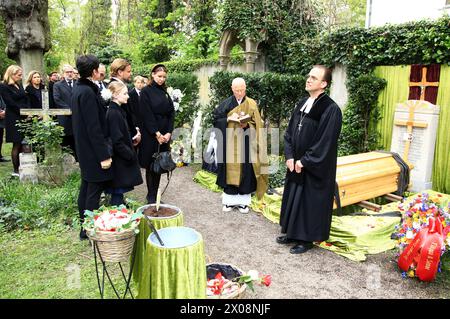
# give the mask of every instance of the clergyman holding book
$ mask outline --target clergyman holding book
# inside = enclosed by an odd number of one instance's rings
[[[260,200],[268,188],[268,162],[266,136],[261,116],[256,101],[246,96],[246,84],[243,78],[234,78],[231,87],[233,95],[224,100],[214,111],[214,124],[218,146],[217,157],[218,167],[216,184],[223,189],[222,202],[224,212],[229,212],[236,208],[242,213],[248,213],[251,202],[251,194],[255,193]]]

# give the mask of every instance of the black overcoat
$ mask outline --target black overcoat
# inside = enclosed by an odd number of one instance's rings
[[[113,160],[112,165],[114,176],[111,187],[115,188],[129,188],[143,183],[136,152],[134,150],[126,118],[126,112],[117,104],[113,102],[110,102],[106,115],[108,134],[111,138],[113,149]]]
[[[137,117],[133,114],[134,110],[130,108],[129,104],[128,103],[126,104],[122,104],[121,107],[126,113],[126,118],[128,126],[130,131],[130,134],[133,138],[137,133],[137,129],[136,131],[137,124],[135,121],[135,117]],[[117,81],[119,81],[115,78],[111,78],[110,83]],[[126,85],[124,82],[123,83]]]
[[[100,162],[112,157],[112,146],[110,138],[107,131],[105,111],[101,103],[100,97],[98,93],[98,86],[88,79],[79,79],[78,84],[73,89],[72,99],[71,103],[72,107],[72,114],[73,130],[76,149],[82,177],[86,182],[100,182],[112,180],[114,171],[110,168],[105,170],[101,168]]]
[[[304,167],[300,173],[292,172],[288,170],[283,195],[280,219],[283,233],[286,233],[288,238],[309,241],[322,241],[328,239],[331,223],[336,172],[337,154],[337,143],[341,128],[342,116],[340,108],[329,96],[324,93],[317,98],[308,114],[300,111],[307,99],[302,99],[297,105],[292,115],[284,137],[284,150],[286,159],[300,160]]]
[[[29,103],[29,107],[32,108],[38,109],[42,109],[42,88],[36,89],[33,85],[29,84],[25,89],[25,90],[28,95]]]
[[[132,88],[129,92],[128,108],[131,114],[132,120],[135,125],[139,127],[142,125],[138,115],[139,113],[139,103],[140,97],[137,92],[135,88]]]
[[[167,133],[172,133],[174,126],[175,111],[172,100],[163,87],[158,85],[153,81],[151,85],[144,87],[141,92],[139,104],[139,115],[142,122],[140,129],[142,135],[142,139],[139,148],[139,162],[142,168],[149,168],[150,163],[153,162],[153,154],[157,152],[159,143],[156,138],[156,132],[159,132],[163,135]],[[160,147],[161,152],[170,150],[169,143],[163,143]]]
[[[5,120],[5,127],[6,135],[5,139],[7,143],[20,143],[23,139],[23,135],[19,131],[16,125],[21,119],[25,119],[26,117],[20,115],[20,108],[29,108],[29,102],[28,97],[25,91],[20,84],[18,89],[15,85],[7,85],[1,82],[0,87],[0,93],[6,105]]]

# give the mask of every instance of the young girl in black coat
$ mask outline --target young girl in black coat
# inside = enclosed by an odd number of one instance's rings
[[[133,147],[135,144],[130,135],[126,117],[126,112],[120,105],[126,104],[129,97],[127,88],[122,82],[111,82],[107,89],[111,92],[111,100],[106,115],[108,134],[111,138],[113,147],[112,167],[114,176],[111,187],[104,192],[112,194],[110,204],[116,206],[124,204],[124,198],[123,194],[133,189],[133,187],[143,183],[141,174],[137,159],[137,155]]]

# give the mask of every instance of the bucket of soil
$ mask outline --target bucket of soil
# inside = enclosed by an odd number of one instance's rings
[[[238,299],[242,297],[244,293],[247,286],[245,283],[239,283],[237,278],[243,275],[243,271],[237,267],[233,265],[225,263],[209,263],[206,265],[207,279],[207,287],[206,287],[208,299]]]
[[[173,218],[180,214],[182,212],[181,211],[178,207],[165,204],[160,204],[159,209],[158,211],[156,208],[156,204],[152,204],[144,206],[143,213],[146,217],[150,219],[161,218]]]

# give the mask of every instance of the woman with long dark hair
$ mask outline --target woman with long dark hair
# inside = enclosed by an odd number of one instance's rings
[[[5,121],[6,141],[8,143],[13,143],[11,154],[14,172],[11,174],[14,176],[19,176],[19,155],[22,150],[22,144],[23,136],[16,125],[21,120],[20,109],[29,107],[29,103],[27,95],[21,84],[23,70],[19,65],[12,65],[7,68],[3,78],[3,83],[0,84],[0,93],[6,105]]]
[[[163,64],[158,64],[152,68],[151,77],[151,84],[142,88],[139,106],[140,122],[140,129],[142,136],[141,144],[139,150],[139,162],[141,167],[146,169],[146,178],[148,193],[146,198],[148,203],[156,203],[157,191],[159,187],[161,175],[153,172],[150,167],[153,160],[153,154],[159,151],[162,152],[170,150],[170,145],[171,135],[174,128],[174,124],[175,112],[172,100],[166,90],[167,69]]]

